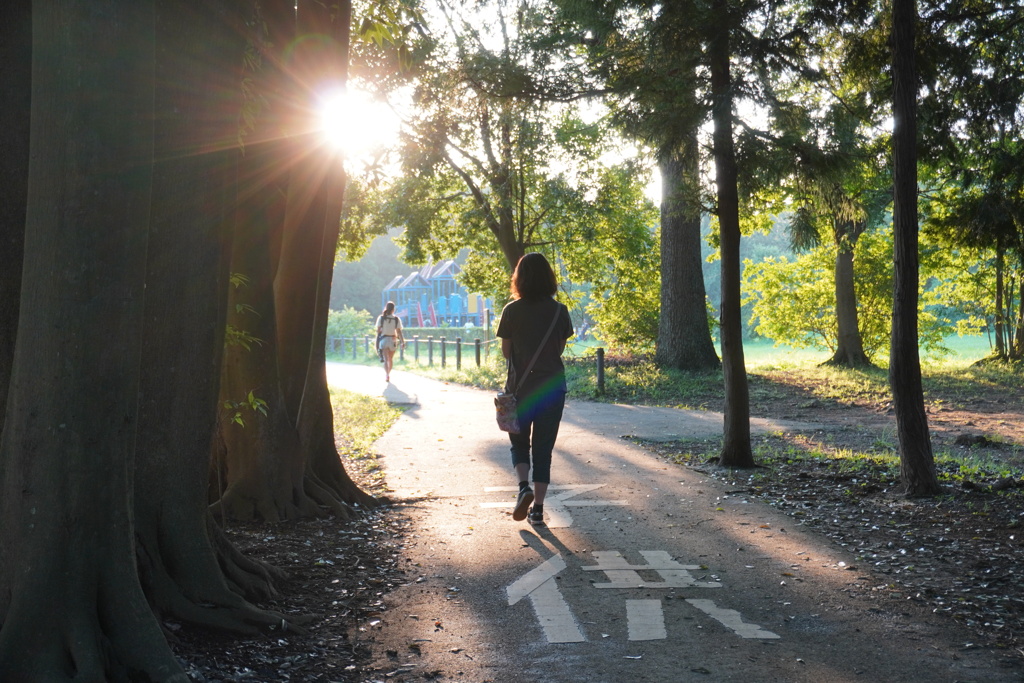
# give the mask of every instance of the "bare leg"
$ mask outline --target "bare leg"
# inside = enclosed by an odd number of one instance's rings
[[[394,351],[388,347],[383,350],[384,360],[384,366],[386,377],[386,381],[390,381],[390,372],[392,368],[393,364],[393,359]]]
[[[542,506],[544,502],[545,497],[548,486],[548,482],[534,482],[533,486],[535,494],[534,505],[537,506]]]

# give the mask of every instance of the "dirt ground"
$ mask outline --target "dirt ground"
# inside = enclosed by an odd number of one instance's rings
[[[857,554],[859,561],[886,580],[859,584],[855,590],[918,602],[968,627],[974,635],[974,646],[994,648],[1009,658],[1024,662],[1024,570],[1020,563],[1024,534],[1024,480],[1018,477],[1024,458],[1024,387],[971,385],[971,393],[926,391],[926,407],[938,471],[952,475],[944,495],[928,499],[910,499],[900,494],[895,467],[862,464],[857,470],[828,467],[821,457],[800,458],[803,451],[815,451],[827,457],[847,451],[893,453],[896,447],[896,425],[890,404],[867,401],[840,403],[813,398],[821,393],[793,382],[784,373],[751,378],[752,415],[808,421],[828,426],[812,435],[755,437],[753,445],[795,454],[788,463],[773,463],[766,472],[753,475],[717,469],[691,444],[647,444],[650,449],[736,486],[736,491],[753,494]],[[1004,476],[970,466],[976,460],[1016,467],[1017,476]],[[959,466],[944,455],[965,456],[966,466]]]
[[[820,453],[892,451],[896,438],[891,407],[870,398],[838,403],[814,397],[821,394],[781,373],[751,377],[751,415],[822,423],[822,431],[793,437],[774,435],[756,438],[754,447],[792,448],[793,460],[752,474],[723,471],[706,462],[710,447],[683,443],[646,444],[651,450],[727,482],[736,491],[757,496],[848,549],[880,580],[863,581],[850,589],[889,600],[898,597],[924,605],[968,627],[976,647],[992,648],[1000,655],[1024,664],[1024,569],[1019,565],[1024,519],[1024,482],[962,470],[944,496],[912,501],[899,494],[892,469],[877,466],[851,472],[825,468],[820,457],[801,458],[799,454],[812,449]],[[331,519],[276,525],[234,525],[227,530],[243,551],[290,571],[292,580],[280,597],[264,606],[282,612],[315,616],[302,633],[284,630],[256,638],[236,638],[166,623],[174,650],[194,681],[386,681],[386,673],[369,670],[365,634],[385,610],[384,595],[417,574],[403,565],[402,543],[412,533],[399,508],[383,507],[347,524]],[[1024,388],[978,387],[968,394],[926,396],[935,452],[952,451],[1019,465],[1024,459]],[[717,411],[716,399],[709,394],[707,407]],[[359,466],[349,469],[359,480]],[[380,484],[365,478],[367,488]]]

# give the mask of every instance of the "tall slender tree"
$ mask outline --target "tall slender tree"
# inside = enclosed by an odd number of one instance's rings
[[[918,40],[929,82],[920,105],[921,116],[928,124],[922,127],[923,164],[932,187],[926,206],[928,219],[923,228],[954,248],[963,246],[993,250],[995,256],[979,264],[994,282],[994,301],[989,314],[992,321],[995,359],[1024,359],[1024,307],[1020,306],[1022,279],[1014,274],[1024,270],[1024,147],[1021,143],[1024,129],[1019,106],[1024,94],[1024,10],[1016,3],[984,2],[972,7],[950,2],[930,7],[921,24],[927,32]]]
[[[892,0],[892,57],[893,91],[894,270],[893,318],[889,373],[897,426],[901,480],[907,494],[913,496],[933,495],[941,491],[936,474],[924,402],[917,334],[918,264],[917,101],[918,82],[915,65],[917,9],[915,0]]]
[[[725,387],[724,434],[719,464],[731,467],[752,467],[754,463],[750,439],[749,393],[742,340],[740,239],[738,175],[733,135],[733,121],[734,95],[730,63],[731,57],[730,37],[737,15],[728,0],[714,0],[711,5],[713,14],[720,20],[709,39],[708,56],[711,78],[713,141],[721,258],[721,334],[723,371]]]

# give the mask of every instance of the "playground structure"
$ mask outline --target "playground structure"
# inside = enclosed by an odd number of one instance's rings
[[[453,260],[447,260],[435,265],[430,263],[407,276],[398,275],[382,289],[382,309],[388,300],[395,303],[395,313],[407,327],[462,327],[468,324],[475,326],[485,326],[485,312],[491,308],[492,302],[477,294],[470,294],[455,278],[461,269]]]

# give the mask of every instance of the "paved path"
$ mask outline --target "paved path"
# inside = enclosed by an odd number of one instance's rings
[[[377,444],[389,484],[411,527],[404,552],[408,583],[385,597],[388,607],[378,623],[368,626],[379,680],[518,681],[612,683],[702,681],[930,681],[1020,681],[1019,672],[1001,669],[991,653],[965,646],[969,636],[895,593],[855,557],[746,494],[739,485],[728,485],[666,462],[621,437],[629,435],[651,438],[719,438],[723,427],[720,414],[569,401],[555,453],[546,529],[512,521],[510,512],[516,489],[505,436],[494,425],[491,394],[395,371],[388,386],[380,368],[330,364],[331,383],[408,406],[404,415]],[[815,424],[754,420],[753,430],[814,430]]]

